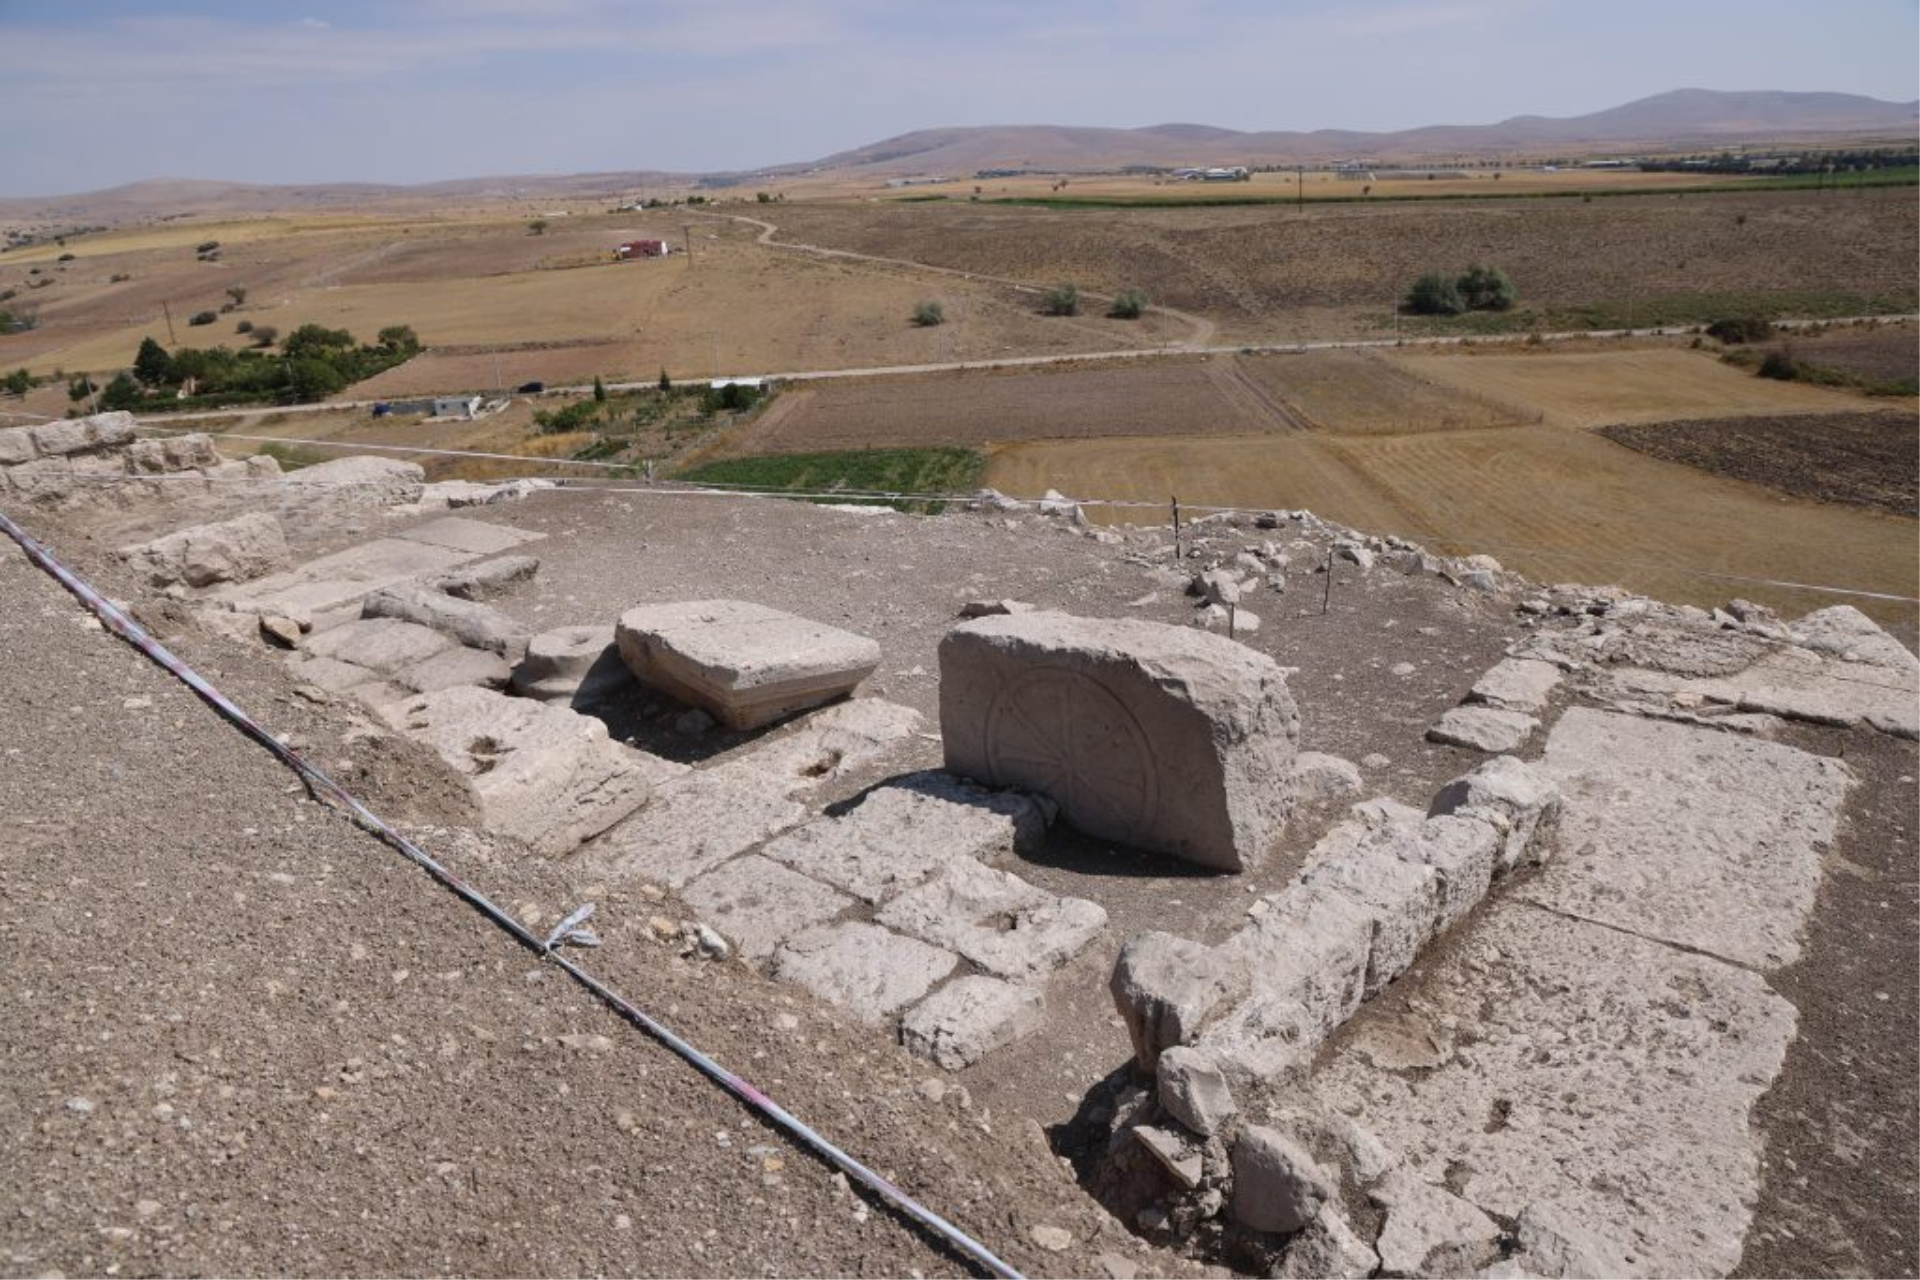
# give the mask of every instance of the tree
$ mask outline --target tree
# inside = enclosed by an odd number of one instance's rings
[[[604,382],[600,375],[596,374],[593,381],[593,399],[595,403],[603,404],[607,401],[608,395]]]
[[[325,360],[316,356],[303,356],[289,359],[287,363],[287,386],[292,399],[299,402],[320,400],[344,388],[348,381],[345,375]]]
[[[673,385],[666,370],[663,367],[660,371],[657,385],[658,389],[661,393],[671,393],[673,389]]]
[[[1072,316],[1078,314],[1079,302],[1077,286],[1070,282],[1064,282],[1051,289],[1045,296],[1042,309],[1046,314],[1057,316]]]
[[[3,385],[8,393],[23,397],[36,386],[36,379],[24,368],[19,368],[6,375]]]
[[[1424,273],[1414,283],[1405,300],[1405,309],[1414,314],[1427,315],[1458,315],[1466,310],[1466,305],[1455,282],[1438,271]]]
[[[1148,298],[1145,292],[1138,288],[1128,288],[1122,290],[1114,299],[1108,314],[1113,318],[1132,320],[1140,318],[1148,306]]]
[[[110,382],[100,396],[100,407],[106,410],[132,410],[140,407],[144,396],[140,387],[129,373],[121,370]]]
[[[320,325],[310,323],[298,327],[282,344],[283,353],[288,357],[336,355],[352,347],[355,343],[350,333],[343,329],[328,329]]]
[[[245,287],[235,286],[226,288],[226,292],[231,299],[234,306],[238,307],[245,304],[248,291]]]
[[[1485,267],[1475,263],[1458,280],[1457,289],[1469,309],[1505,311],[1513,307],[1517,294],[1510,278],[1499,267]]]
[[[546,219],[537,218],[532,220],[527,224],[530,233],[537,236],[544,234],[550,224]]]
[[[134,374],[141,383],[149,387],[156,387],[166,384],[173,379],[173,362],[167,351],[150,335],[140,345],[134,363]]]
[[[936,300],[925,300],[916,304],[911,317],[914,324],[923,327],[938,326],[944,322],[944,310],[942,304]]]
[[[252,328],[251,333],[252,345],[257,348],[267,348],[273,346],[278,337],[277,328],[270,325],[257,325]]]
[[[91,395],[98,390],[97,386],[87,375],[82,374],[73,378],[68,384],[67,393],[71,402],[77,403],[85,400]]]
[[[389,352],[404,352],[410,355],[418,352],[421,345],[416,333],[409,325],[394,325],[381,329],[377,336],[378,345]]]

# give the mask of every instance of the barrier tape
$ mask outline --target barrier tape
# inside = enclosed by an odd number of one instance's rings
[[[562,923],[565,928],[548,937],[539,936],[361,804],[359,800],[273,735],[146,631],[135,620],[58,561],[49,551],[0,511],[0,527],[32,561],[78,599],[112,632],[178,679],[229,722],[300,775],[313,790],[338,804],[359,827],[386,843],[542,959],[551,961],[622,1017],[660,1042],[706,1077],[826,1161],[878,1195],[892,1207],[994,1275],[1019,1280],[1020,1273],[970,1236],[826,1139],[742,1077],[724,1067],[606,985],[556,948],[563,942],[576,940],[590,911],[584,907]]]

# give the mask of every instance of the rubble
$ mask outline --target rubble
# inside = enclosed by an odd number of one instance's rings
[[[1229,1208],[1235,1221],[1254,1230],[1284,1234],[1300,1231],[1317,1217],[1334,1192],[1329,1179],[1313,1158],[1285,1135],[1265,1126],[1251,1125],[1241,1130],[1232,1147],[1233,1190]]]
[[[1129,1031],[1137,1064],[1145,1071],[1153,1072],[1164,1049],[1193,1042],[1211,1016],[1247,991],[1248,979],[1242,956],[1162,932],[1152,931],[1133,936],[1121,949],[1110,983],[1111,993]]]

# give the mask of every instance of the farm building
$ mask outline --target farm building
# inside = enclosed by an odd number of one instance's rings
[[[616,260],[627,260],[633,258],[647,258],[668,256],[672,252],[671,247],[666,241],[658,239],[642,239],[622,243],[615,249]]]

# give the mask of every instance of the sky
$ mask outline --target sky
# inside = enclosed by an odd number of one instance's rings
[[[1911,0],[922,0],[163,0],[0,0],[0,195],[52,195],[165,176],[270,183],[361,181],[405,183],[490,175],[656,169],[701,172],[805,161],[927,126],[1022,123],[1135,126],[1179,121],[1243,129],[1397,129],[1437,123],[1488,123],[1518,114],[1579,115],[1678,87],[1842,91],[1905,102],[1920,97],[1920,7]]]

